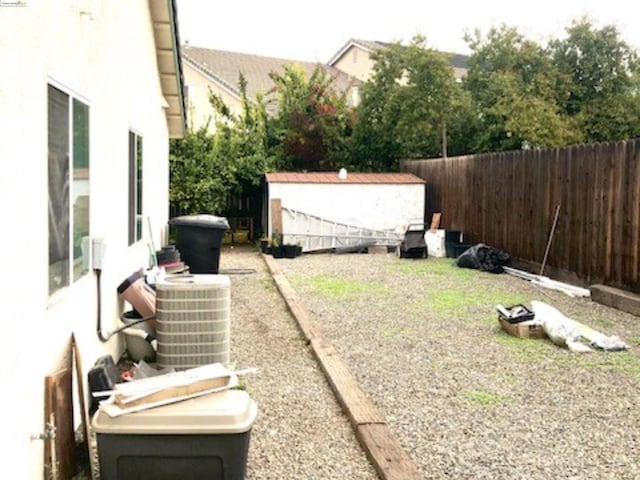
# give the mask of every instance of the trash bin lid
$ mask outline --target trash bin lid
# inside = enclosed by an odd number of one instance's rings
[[[197,215],[193,215],[181,216],[173,218],[169,221],[169,225],[174,225],[189,226],[209,228],[225,229],[229,229],[229,224],[227,218],[208,214],[201,214]]]
[[[222,434],[244,433],[250,430],[257,415],[257,404],[244,390],[227,390],[221,392],[213,393],[174,403],[113,417],[99,409],[94,415],[91,423],[95,433],[118,434]]]

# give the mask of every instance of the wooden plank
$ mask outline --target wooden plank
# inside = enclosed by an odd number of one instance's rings
[[[630,237],[624,237],[624,221],[623,214],[626,214],[628,210],[625,201],[626,196],[624,192],[625,188],[625,177],[627,172],[624,148],[624,142],[619,142],[613,145],[612,170],[612,183],[613,187],[611,197],[612,219],[611,243],[612,247],[612,285],[621,286],[623,277],[623,261],[625,257],[625,246]]]
[[[84,384],[84,375],[82,365],[82,361],[76,339],[73,333],[71,339],[72,355],[72,359],[75,366],[76,379],[77,383],[77,390],[79,399],[80,413],[82,421],[82,439],[79,445],[83,455],[87,456],[91,478],[94,478],[95,472],[94,464],[95,460],[93,452],[89,445],[89,427],[90,419],[86,403]]]
[[[603,230],[605,220],[603,216],[602,205],[602,198],[603,194],[601,185],[603,174],[600,165],[604,160],[601,155],[602,145],[592,145],[593,153],[593,163],[591,168],[593,172],[593,180],[592,187],[594,192],[591,210],[592,225],[591,244],[590,252],[591,260],[591,276],[590,280],[594,283],[604,282],[604,273],[601,267],[603,263],[601,259],[607,253],[603,251],[603,246],[601,234]]]
[[[271,230],[272,234],[283,234],[282,213],[282,208],[281,199],[275,198],[271,200]]]
[[[430,229],[432,230],[436,230],[438,229],[440,225],[441,214],[442,213],[438,212],[433,214],[432,219],[430,225]]]
[[[384,423],[385,419],[372,401],[361,388],[356,380],[333,347],[325,342],[323,338],[317,337],[310,342],[318,362],[338,400],[351,422],[354,428],[362,424],[379,423]]]
[[[284,300],[287,307],[292,315],[296,320],[299,328],[305,339],[309,341],[316,337],[321,337],[322,335],[320,330],[313,320],[311,315],[299,299],[295,291],[286,278],[281,272],[275,260],[270,255],[263,255],[264,260],[280,293]]]
[[[632,291],[637,293],[640,292],[640,277],[639,273],[640,261],[640,200],[640,169],[640,146],[638,142],[629,142],[630,146],[629,156],[631,161],[632,169],[630,189],[629,193],[631,208],[631,261],[632,265],[631,276],[627,281]]]
[[[387,480],[424,480],[424,476],[419,471],[414,461],[406,452],[395,437],[391,433],[386,425],[360,425],[356,431],[356,435],[372,464],[381,478]]]
[[[640,295],[605,285],[598,284],[590,286],[591,297],[593,301],[600,303],[637,316],[640,316]]]
[[[295,293],[284,276],[276,269],[274,280],[290,310],[292,304],[296,304],[294,318],[299,323],[309,323],[308,327],[313,333],[310,343],[314,354],[330,385],[343,409],[349,418],[356,435],[363,449],[382,480],[423,480],[422,476],[419,472],[415,463],[388,429],[384,418],[371,400],[361,388],[336,351],[322,337],[313,325],[313,320],[302,304],[296,300]],[[268,267],[276,267],[275,263],[263,255]]]
[[[72,368],[67,368],[45,377],[45,422],[49,422],[50,417],[54,419],[55,427],[55,438],[51,440],[45,440],[44,461],[46,472],[45,478],[55,480],[71,480],[76,473],[75,450],[75,437],[73,427]]]

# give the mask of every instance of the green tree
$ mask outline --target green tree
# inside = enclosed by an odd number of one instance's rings
[[[557,102],[557,86],[563,83],[562,76],[541,47],[536,43],[526,39],[514,28],[503,26],[499,28],[492,28],[485,37],[478,30],[472,35],[467,35],[466,40],[473,52],[468,62],[468,73],[464,80],[464,87],[469,92],[479,111],[482,128],[477,145],[478,151],[495,151],[535,147],[551,147],[562,146],[580,139],[579,132],[569,117],[563,113]]]
[[[566,30],[568,35],[565,39],[551,41],[549,48],[550,54],[557,68],[565,75],[566,81],[558,96],[559,103],[565,113],[575,119],[586,141],[611,141],[640,136],[640,98],[638,89],[640,74],[640,65],[637,53],[622,39],[615,26],[606,26],[600,29],[595,28],[587,18],[576,21]]]
[[[344,94],[339,94],[332,86],[333,79],[323,68],[316,67],[311,76],[307,79],[303,70],[295,65],[287,65],[282,73],[274,72],[270,75],[274,83],[275,102],[278,106],[277,114],[271,121],[275,140],[274,155],[276,159],[275,165],[280,169],[293,170],[333,170],[347,165],[349,161],[349,153],[347,147],[347,140],[351,133],[351,117]]]
[[[242,75],[239,80],[242,107],[240,115],[235,116],[219,97],[210,93],[210,103],[218,115],[215,134],[208,134],[206,125],[196,131],[189,130],[183,139],[175,139],[170,142],[170,200],[173,210],[185,214],[208,213],[222,213],[227,207],[227,202],[230,194],[259,185],[264,173],[272,168],[273,159],[268,150],[268,121],[265,104],[260,96],[254,101],[249,100],[246,93],[247,83]]]
[[[459,118],[462,108],[469,105],[454,77],[446,55],[426,47],[423,37],[417,36],[407,47],[397,43],[373,53],[374,69],[372,77],[363,87],[362,101],[357,110],[357,122],[354,128],[353,156],[364,170],[394,170],[398,168],[398,159],[443,155],[447,153],[450,134],[447,127]]]
[[[219,164],[219,158],[213,155],[214,138],[207,131],[205,126],[196,131],[188,130],[183,139],[171,139],[170,144],[170,179],[169,198],[173,210],[182,214],[219,213],[225,208],[225,200],[230,188],[235,182],[232,171]]]

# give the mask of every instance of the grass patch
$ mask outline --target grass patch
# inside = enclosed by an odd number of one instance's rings
[[[457,312],[466,311],[481,306],[489,308],[490,307],[493,312],[495,305],[500,304],[507,306],[528,302],[528,297],[522,294],[504,291],[498,291],[490,289],[484,289],[479,285],[472,290],[453,288],[448,290],[436,291],[425,297],[416,307],[419,308],[426,308],[435,313],[446,314]]]
[[[596,352],[582,355],[574,364],[587,369],[601,369],[615,372],[638,379],[640,379],[640,357],[630,352]]]
[[[630,337],[629,341],[637,345],[640,345],[640,337],[636,336],[632,337]]]
[[[469,390],[464,392],[463,391],[463,396],[471,403],[477,405],[487,408],[497,405],[504,401],[503,397],[495,393],[484,390]]]
[[[496,343],[507,347],[518,362],[523,363],[543,362],[561,369],[574,369],[578,368],[589,369],[600,369],[621,374],[640,380],[640,356],[629,351],[617,352],[608,352],[596,351],[584,354],[571,352],[566,348],[554,344],[549,340],[520,338],[501,332],[495,337]]]
[[[558,347],[554,345],[550,342],[542,339],[534,339],[522,338],[511,335],[501,330],[495,337],[495,342],[508,348],[513,356],[520,362],[525,363],[541,361],[550,357]]]
[[[396,272],[419,275],[447,276],[447,278],[454,280],[466,281],[474,278],[478,272],[470,269],[465,269],[457,267],[454,263],[454,259],[448,258],[431,258],[418,260],[404,259],[398,259],[398,261],[390,264],[388,268]]]
[[[276,288],[274,283],[271,277],[267,278],[264,278],[260,280],[260,284],[261,283],[264,290],[270,292],[274,291]]]
[[[607,328],[612,328],[616,326],[615,322],[612,321],[608,319],[602,318],[595,318],[591,321],[595,324],[600,327]]]
[[[320,275],[311,279],[310,282],[315,292],[325,297],[337,299],[354,298],[354,297],[374,294],[379,296],[388,294],[388,289],[383,285],[370,282],[363,282],[335,277],[330,275]]]

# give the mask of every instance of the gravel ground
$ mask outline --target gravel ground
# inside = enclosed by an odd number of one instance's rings
[[[386,418],[388,424],[427,479],[556,480],[640,479],[639,449],[640,425],[637,402],[640,379],[640,324],[638,318],[584,299],[572,299],[561,293],[540,289],[508,275],[495,275],[455,268],[449,259],[403,260],[392,255],[310,254],[276,261],[334,347]],[[246,480],[308,480],[377,479],[324,377],[274,285],[265,264],[255,249],[224,247],[221,256],[221,272],[230,274],[232,302],[232,356],[237,368],[258,367],[259,373],[242,378],[248,392],[259,404],[259,413],[251,434]],[[497,325],[495,304],[529,303],[533,298],[551,304],[569,316],[610,335],[617,334],[631,346],[630,352],[575,354],[543,340],[524,340],[506,335]]]
[[[310,254],[276,261],[354,375],[385,416],[390,427],[427,479],[517,479],[628,480],[640,478],[639,446],[640,426],[637,404],[640,375],[640,321],[635,317],[584,299],[574,299],[505,274],[497,275],[455,268],[449,259],[406,260],[390,254]],[[234,303],[234,348],[243,364],[260,366],[264,373],[251,381],[250,389],[264,406],[249,464],[252,478],[277,478],[267,471],[277,462],[284,468],[281,478],[310,478],[343,479],[372,477],[341,415],[311,357],[294,339],[297,334],[258,261],[259,274],[246,279],[234,278],[233,295],[243,303]],[[577,354],[556,346],[547,340],[525,340],[509,336],[498,328],[495,304],[528,303],[535,299],[551,304],[566,315],[609,335],[618,334],[632,347],[629,352]],[[335,439],[314,441],[314,434],[336,421]],[[293,444],[306,456],[296,467],[291,466]],[[314,464],[336,467],[332,472],[302,469]],[[225,260],[236,262],[234,255],[224,255]],[[270,319],[261,316],[268,305]]]
[[[278,292],[263,260],[256,249],[225,248],[221,253],[220,273],[228,272],[231,279],[232,314],[231,355],[237,368],[258,367],[259,373],[243,377],[246,389],[258,404],[259,412],[251,434],[246,480],[319,480],[340,479],[373,480],[378,478],[359,445],[346,417],[342,412],[330,388]]]

